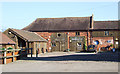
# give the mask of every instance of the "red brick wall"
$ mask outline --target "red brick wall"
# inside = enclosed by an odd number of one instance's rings
[[[36,33],[47,40],[48,40],[47,47],[48,51],[49,51],[49,47],[51,47],[51,40],[50,35],[51,37],[52,33],[57,33],[55,32],[36,32]],[[68,49],[69,47],[69,37],[72,37],[76,36],[76,32],[63,32],[67,34],[68,34]],[[86,45],[87,43],[87,32],[80,32],[80,35],[78,36],[85,36],[86,40]],[[88,34],[89,38],[88,37],[89,42],[88,40],[89,43],[88,43],[90,46],[90,31]]]
[[[36,32],[36,33],[45,39],[48,40],[47,44],[47,48],[48,52],[50,52],[49,49],[50,46],[51,48],[51,41],[50,37],[52,33],[46,32]]]
[[[98,40],[99,42],[99,44],[97,46],[97,50],[99,50],[99,48],[109,46],[112,44],[114,45],[113,38],[114,37],[93,37],[93,42],[91,43],[95,45],[94,41]],[[106,42],[109,40],[112,42],[110,43]]]

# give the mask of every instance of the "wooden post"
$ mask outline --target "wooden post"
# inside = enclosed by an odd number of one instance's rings
[[[15,48],[18,49],[18,39],[16,35],[15,38],[16,43]]]
[[[7,50],[5,48],[4,55],[4,64],[6,64],[6,54]]]
[[[38,51],[36,47],[36,57],[38,57]]]
[[[32,56],[32,47],[31,49],[31,58]]]

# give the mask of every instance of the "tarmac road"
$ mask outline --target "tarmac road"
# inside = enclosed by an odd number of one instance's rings
[[[95,56],[99,54],[93,53],[82,53],[68,52],[70,53],[66,52],[54,52],[50,53],[40,54],[39,57],[28,58],[21,60],[11,63],[4,65],[2,65],[2,71],[5,72],[118,72],[118,62],[113,60],[114,61],[107,60],[109,61],[104,61],[103,59],[98,61],[98,60],[96,61],[92,59],[84,60],[83,58],[82,61],[80,56],[82,56],[84,58],[88,57],[89,58],[95,57]],[[109,54],[114,54],[112,53],[106,53]],[[79,59],[80,60],[75,60],[75,59]],[[115,53],[114,56],[116,57]],[[87,56],[92,56],[90,57]]]

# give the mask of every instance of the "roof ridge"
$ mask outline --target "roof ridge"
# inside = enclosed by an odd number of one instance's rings
[[[14,30],[18,30],[21,31],[18,29],[8,28],[13,31],[22,37],[26,40],[28,39],[26,38],[24,38],[24,36],[20,34],[19,34]]]
[[[34,33],[27,30],[15,29],[15,30],[24,31],[29,33]],[[14,30],[13,28],[12,28]],[[10,28],[11,29],[11,28]]]
[[[66,18],[88,18],[92,16],[87,16],[89,17],[59,17],[51,18],[53,17],[49,18],[36,18],[36,20],[39,19],[55,19]]]
[[[10,30],[12,30],[13,31],[26,40],[30,41],[32,40],[29,38],[32,34],[33,35],[39,39],[36,40],[41,41],[47,41],[47,40],[38,35],[34,32],[32,32],[24,30],[15,29],[11,28],[13,29],[10,28]],[[33,42],[36,38],[31,39],[33,40]],[[27,33],[27,37],[26,35]],[[24,33],[24,34],[23,35],[23,33]]]
[[[61,29],[62,31],[63,28],[67,30],[69,30],[71,29],[72,30],[76,30],[74,29],[79,30],[77,29],[82,30],[87,30],[86,27],[87,27],[89,23],[92,23],[90,21],[92,16],[89,16],[85,17],[65,17],[51,18],[38,18],[29,25],[21,30],[26,30],[33,31],[34,28],[34,31],[41,30],[45,30],[43,31],[47,30],[45,31],[50,30],[55,30],[56,27],[56,30],[60,30]],[[72,26],[70,23],[74,24],[74,26],[73,24],[74,28],[71,28],[70,26]],[[78,28],[78,26],[80,27],[82,28]],[[82,25],[84,25],[84,29],[83,26]],[[69,29],[67,28],[69,27],[70,28]],[[65,19],[67,20],[64,20]],[[60,24],[62,25],[59,25]]]
[[[96,22],[118,22],[120,20],[108,20],[106,21],[93,21]]]

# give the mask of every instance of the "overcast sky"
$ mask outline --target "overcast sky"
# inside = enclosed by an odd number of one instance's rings
[[[117,20],[118,18],[118,2],[3,2],[0,4],[1,9],[0,11],[3,11],[0,14],[2,14],[1,18],[0,19],[0,24],[2,24],[2,28],[4,29],[11,28],[21,29],[25,27],[31,23],[37,18],[45,18],[50,17],[48,18],[63,17],[81,17],[92,16],[90,15],[94,14],[94,20],[98,21]]]

